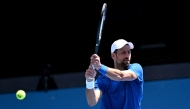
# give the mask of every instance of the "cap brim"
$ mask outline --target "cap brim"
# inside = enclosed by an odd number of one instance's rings
[[[133,43],[129,42],[127,43],[130,47],[130,49],[133,49],[134,47]]]

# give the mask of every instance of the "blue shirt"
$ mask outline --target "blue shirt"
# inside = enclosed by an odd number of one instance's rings
[[[108,78],[107,76],[103,75],[98,76],[98,77],[95,82],[95,90],[100,90],[102,91],[101,104],[101,109],[141,109],[141,102],[143,95],[143,85],[144,81],[143,76],[143,70],[140,64],[136,63],[132,64],[130,64],[127,69],[130,70],[131,70],[137,75],[137,79],[132,81],[115,81]]]

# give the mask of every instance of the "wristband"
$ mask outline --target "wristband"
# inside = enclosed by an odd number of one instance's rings
[[[108,72],[108,67],[102,64],[101,65],[101,66],[99,70],[97,71],[100,73],[104,75]]]
[[[93,80],[89,82],[86,80],[86,88],[89,89],[93,89],[94,87],[94,77]]]

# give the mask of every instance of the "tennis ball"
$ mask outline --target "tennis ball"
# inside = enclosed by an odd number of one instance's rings
[[[23,100],[26,96],[26,94],[24,90],[19,90],[16,92],[16,96],[18,100]]]

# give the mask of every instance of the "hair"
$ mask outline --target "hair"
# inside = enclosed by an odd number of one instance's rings
[[[113,53],[117,54],[118,49],[116,49]]]

